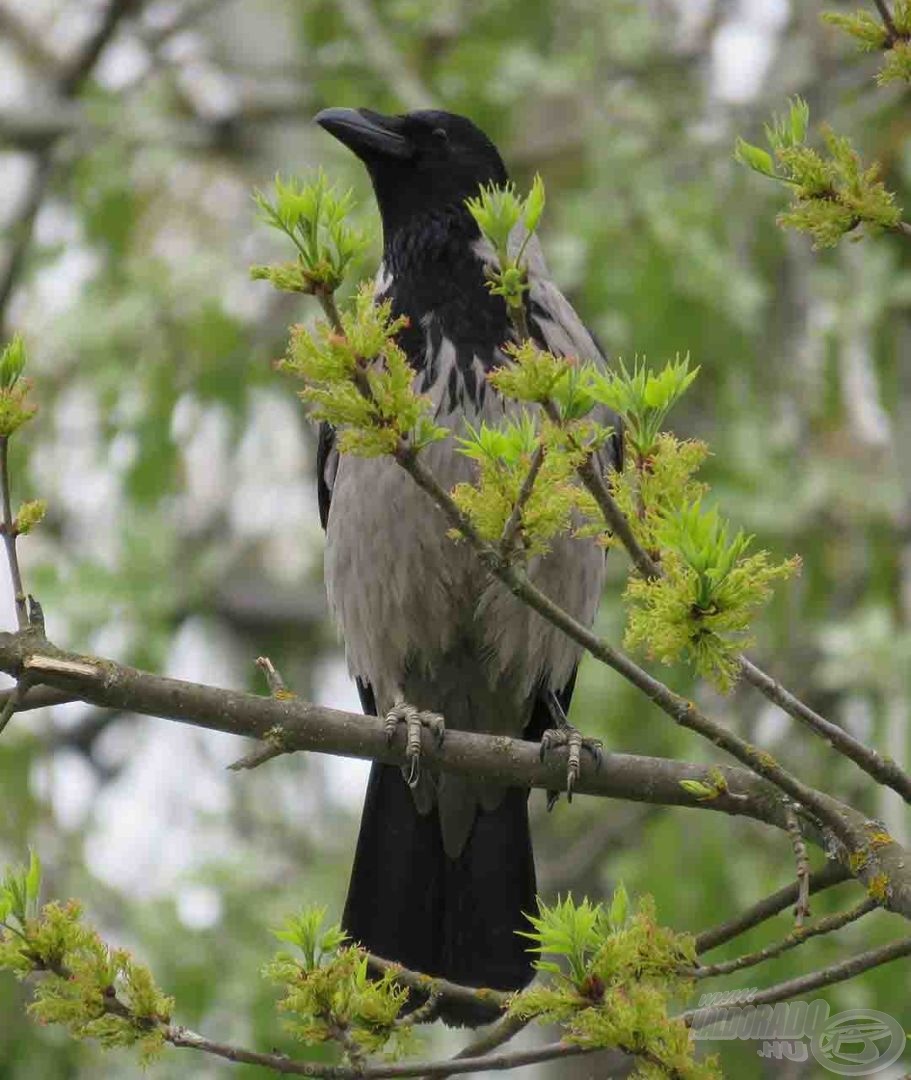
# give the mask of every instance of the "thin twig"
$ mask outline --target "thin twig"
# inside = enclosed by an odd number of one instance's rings
[[[866,898],[853,908],[822,918],[816,923],[799,930],[794,930],[785,938],[760,950],[746,954],[731,960],[703,966],[693,969],[692,977],[698,980],[725,975],[763,963],[797,947],[812,938],[836,931],[853,922],[879,907],[878,902],[870,898]]]
[[[353,1061],[351,1065],[327,1065],[323,1063],[298,1061],[277,1053],[262,1053],[207,1038],[184,1027],[168,1023],[164,1017],[159,1020],[137,1015],[111,986],[102,997],[101,1004],[105,1013],[122,1018],[150,1031],[158,1030],[167,1042],[175,1047],[199,1050],[230,1061],[261,1066],[280,1074],[302,1076],[322,1080],[393,1080],[410,1077],[425,1077],[437,1080],[444,1076],[474,1072],[511,1070],[521,1066],[595,1051],[600,1048],[585,1048],[563,1043],[553,1043],[531,1050],[463,1059],[459,1061],[448,1060],[368,1065],[361,1061]],[[48,965],[41,957],[31,956],[36,970],[52,973],[63,979],[72,977],[63,965]],[[344,1044],[347,1034],[337,1030],[336,1034]]]
[[[701,933],[696,938],[696,952],[700,955],[732,940],[775,916],[795,902],[799,889],[795,881],[756,903],[736,917]],[[852,876],[845,866],[839,862],[831,861],[820,870],[810,875],[808,892],[812,895],[849,880]]]
[[[58,81],[57,90],[62,97],[67,98],[74,96],[91,74],[103,50],[113,36],[121,20],[132,11],[138,10],[141,5],[141,0],[111,0],[95,29],[83,44],[71,61],[63,65],[63,72]]]
[[[489,1053],[512,1039],[529,1024],[530,1018],[521,1018],[511,1015],[505,1015],[496,1023],[490,1026],[486,1032],[468,1044],[453,1057],[454,1061],[480,1057]],[[452,1072],[441,1074],[436,1080],[445,1080]]]
[[[511,556],[522,529],[522,516],[525,508],[533,492],[534,486],[543,464],[546,452],[543,443],[539,443],[535,449],[527,472],[517,497],[512,511],[504,527],[500,541],[500,550],[503,557],[509,560]]]
[[[322,288],[318,288],[314,294],[321,306],[327,319],[335,332],[344,336],[344,330],[339,310],[335,298],[334,292],[330,289]]]
[[[803,805],[824,822],[850,850],[859,838],[850,836],[843,819],[826,802],[827,797],[806,786],[775,760],[699,710],[695,704],[678,695],[623,653],[598,636],[559,606],[531,582],[524,570],[505,562],[498,553],[479,533],[410,447],[403,444],[395,452],[396,459],[434,500],[452,525],[471,543],[489,570],[509,587],[514,594],[601,661],[616,671],[641,691],[678,724],[701,735],[777,786],[794,800]]]
[[[291,696],[295,696],[287,687],[282,676],[269,657],[261,656],[256,659],[256,666],[264,672],[270,692],[273,697],[280,698]]]
[[[907,802],[911,802],[911,777],[893,760],[882,757],[875,749],[868,747],[848,733],[845,729],[821,716],[742,654],[738,659],[743,676],[770,701],[777,705],[793,718],[803,722],[836,749],[881,783],[898,792]]]
[[[226,766],[227,770],[237,772],[251,770],[277,757],[282,756],[288,752],[283,746],[263,740],[261,745],[254,750]]]
[[[802,995],[814,990],[853,978],[871,969],[911,954],[911,937],[906,937],[881,947],[858,954],[819,970],[769,987],[752,996],[749,1002],[750,1006],[772,1004]],[[680,1016],[689,1026],[698,1027],[710,1022],[724,1018],[724,1014],[736,1006],[712,1006],[688,1011]]]
[[[788,805],[785,809],[785,817],[787,828],[792,844],[796,861],[797,897],[795,908],[795,924],[797,929],[803,927],[804,919],[810,916],[809,893],[809,884],[810,868],[807,853],[807,849],[801,833],[799,821],[796,810],[793,806]]]
[[[432,1023],[439,1015],[443,1002],[442,996],[432,991],[426,1001],[407,1016],[396,1023],[402,1027],[409,1027]]]
[[[900,37],[888,6],[885,0],[873,0],[879,12],[889,36],[889,44],[893,45]]]
[[[392,1080],[396,1078],[421,1077],[437,1080],[450,1075],[512,1070],[524,1066],[593,1052],[598,1049],[558,1042],[527,1050],[485,1056],[457,1061],[450,1059],[439,1061],[416,1061],[368,1066],[360,1068],[294,1060],[280,1054],[258,1053],[229,1044],[216,1042],[181,1027],[170,1027],[164,1036],[174,1046],[200,1050],[231,1061],[262,1066],[284,1075],[293,1075],[330,1080]]]
[[[907,801],[911,802],[911,777],[893,760],[884,758],[875,750],[866,746],[842,728],[818,714],[742,654],[737,657],[743,676],[766,697],[795,719],[801,721],[879,782],[893,788]],[[614,499],[604,477],[590,456],[579,468],[580,478],[595,499],[612,533],[620,540],[640,574],[647,578],[661,577],[662,569],[638,542],[626,517]],[[548,415],[557,413],[548,409]]]
[[[29,684],[27,678],[23,677],[17,683],[5,701],[0,716],[0,734],[2,734],[13,714],[17,709],[18,704],[26,693]]]
[[[9,436],[0,436],[0,494],[2,494],[2,508],[3,518],[2,527],[4,543],[12,582],[18,627],[22,630],[28,627],[28,618],[26,600],[19,563],[17,549],[17,530],[12,511],[8,456]]]
[[[281,729],[275,731],[267,732],[261,744],[251,752],[227,766],[229,771],[240,771],[253,769],[277,757],[289,752],[283,741]],[[261,656],[256,659],[256,665],[264,672],[271,696],[279,700],[289,700],[297,696],[288,689],[279,671],[268,657]]]
[[[11,698],[16,698],[12,711],[18,713],[70,703],[79,699],[72,695],[51,687],[37,685],[33,685],[28,687],[23,694],[17,694],[17,687],[0,692],[0,709],[5,709]]]
[[[368,967],[374,974],[381,975],[392,973],[396,981],[409,989],[422,994],[433,995],[447,1003],[489,1010],[492,1018],[501,1013],[506,1006],[510,997],[508,993],[490,988],[476,988],[454,983],[448,980],[412,971],[399,964],[369,953],[368,958]]]

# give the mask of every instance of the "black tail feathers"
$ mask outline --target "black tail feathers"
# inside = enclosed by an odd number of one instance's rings
[[[529,928],[525,914],[536,911],[536,886],[525,790],[509,788],[499,806],[492,812],[479,811],[467,843],[459,858],[452,860],[444,853],[437,811],[421,816],[398,767],[375,763],[371,771],[343,920],[345,930],[369,951],[413,969],[466,985],[513,991],[527,984],[532,976],[531,957],[517,931]],[[488,1020],[491,1014],[447,1005],[441,1016],[452,1024],[474,1024]]]

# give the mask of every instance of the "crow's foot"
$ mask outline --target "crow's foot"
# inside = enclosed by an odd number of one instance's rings
[[[540,751],[541,761],[553,749],[564,746],[568,748],[566,800],[571,803],[576,783],[580,775],[582,750],[586,750],[593,757],[596,769],[600,769],[603,759],[603,745],[600,740],[584,737],[578,729],[567,724],[563,726],[545,731],[542,736]],[[548,792],[548,809],[552,809],[559,797],[560,792]]]
[[[600,768],[603,761],[603,743],[599,740],[585,737],[576,728],[569,724],[561,702],[555,693],[549,692],[546,705],[556,726],[543,732],[540,747],[540,757],[542,762],[550,750],[564,746],[568,747],[567,780],[567,799],[571,804],[575,785],[581,772],[581,757],[583,749],[589,752],[594,759],[596,770]],[[560,791],[547,791],[547,810],[552,810],[560,795]]]
[[[385,717],[385,731],[387,743],[392,742],[399,724],[403,722],[406,726],[406,752],[408,760],[408,772],[406,779],[409,787],[416,787],[420,778],[421,741],[423,727],[427,727],[431,732],[437,745],[441,745],[445,735],[445,723],[443,717],[435,713],[420,710],[404,702],[397,702]]]

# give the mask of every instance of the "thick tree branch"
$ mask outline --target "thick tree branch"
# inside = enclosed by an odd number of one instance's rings
[[[383,720],[322,707],[297,699],[281,700],[172,679],[92,657],[62,652],[31,629],[21,633],[0,633],[0,670],[19,678],[25,674],[33,681],[94,705],[190,723],[205,728],[280,743],[287,751],[312,750],[398,764],[405,764],[404,732],[387,745]],[[599,770],[586,764],[577,783],[577,792],[659,804],[695,807],[754,818],[784,830],[787,826],[785,804],[773,787],[748,770],[728,767],[719,770],[726,788],[713,799],[700,801],[680,785],[682,780],[695,779],[712,786],[718,778],[712,767],[668,760],[610,753]],[[451,731],[441,747],[428,734],[421,750],[427,766],[478,778],[486,777],[508,785],[564,791],[567,772],[563,753],[554,753],[541,763],[536,745],[519,739]],[[888,893],[885,906],[911,918],[911,860],[902,848],[859,812],[822,793],[814,793],[829,819],[836,819],[853,842],[855,875],[866,883],[874,882]],[[801,814],[801,828],[810,842],[824,846],[828,839],[811,818]]]

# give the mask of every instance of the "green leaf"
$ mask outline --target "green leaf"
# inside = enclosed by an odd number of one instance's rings
[[[34,910],[37,906],[40,893],[42,870],[39,857],[34,850],[30,848],[30,863],[25,878],[26,900],[30,909]]]
[[[735,146],[734,156],[736,161],[749,167],[755,171],[772,178],[776,177],[774,162],[770,153],[757,146],[753,145],[738,137]]]
[[[11,390],[20,377],[25,366],[27,357],[25,346],[22,337],[17,334],[4,348],[0,354],[0,389]]]
[[[716,789],[699,781],[691,779],[685,779],[678,782],[681,788],[700,801],[709,801],[717,797],[718,793]]]
[[[621,882],[615,889],[608,911],[608,921],[611,927],[616,929],[622,927],[627,920],[629,909],[629,898],[625,888]]]
[[[791,141],[793,145],[801,144],[805,141],[809,120],[809,106],[806,101],[799,96],[795,96],[791,101],[789,117],[790,121]]]
[[[536,229],[542,216],[546,201],[544,185],[540,175],[536,173],[532,186],[523,206],[523,221],[529,233],[533,233]]]

